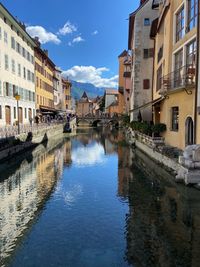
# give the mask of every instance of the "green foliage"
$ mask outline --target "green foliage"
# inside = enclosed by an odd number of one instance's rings
[[[122,116],[122,120],[125,125],[130,125],[130,116],[127,114],[123,115]]]
[[[159,134],[166,131],[167,127],[166,128],[166,124],[162,123],[158,123],[154,125],[150,128],[152,128],[152,132],[158,134]]]

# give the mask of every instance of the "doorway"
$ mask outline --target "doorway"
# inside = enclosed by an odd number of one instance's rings
[[[190,117],[189,116],[186,120],[185,125],[185,142],[186,146],[194,144],[194,128],[193,119]]]

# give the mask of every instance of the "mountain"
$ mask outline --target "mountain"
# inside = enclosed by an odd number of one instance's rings
[[[96,87],[92,84],[88,83],[82,83],[74,81],[70,81],[72,82],[72,94],[73,98],[78,99],[80,99],[84,91],[86,92],[88,96],[92,98],[98,96],[98,95],[101,96],[104,94],[105,88],[100,87]]]

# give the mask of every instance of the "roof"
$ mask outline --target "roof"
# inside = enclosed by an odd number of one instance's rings
[[[23,32],[24,35],[34,48],[36,45],[36,44],[32,37],[28,34],[26,30],[25,25],[16,20],[16,19],[6,8],[1,2],[0,5],[0,10],[4,16],[9,17],[9,19],[11,23],[12,24],[18,29],[22,32]]]
[[[128,55],[128,51],[126,50],[124,50],[118,57],[118,58],[127,56]]]
[[[84,92],[81,98],[88,98],[88,97],[85,91]]]
[[[105,91],[106,95],[110,95],[108,94],[112,95],[116,95],[119,94],[118,90],[114,89],[106,89]]]

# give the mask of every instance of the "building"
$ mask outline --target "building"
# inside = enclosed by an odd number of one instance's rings
[[[46,116],[47,115],[53,115],[55,114],[54,101],[54,95],[53,78],[55,69],[55,65],[51,60],[48,55],[48,50],[43,50],[40,46],[40,44],[37,39],[37,45],[35,48],[35,63],[36,85],[36,99],[37,113],[42,117]]]
[[[154,101],[157,102],[154,106],[154,122],[159,123],[165,123],[167,127],[167,130],[164,134],[166,144],[183,149],[187,146],[195,143],[194,134],[195,119],[196,95],[195,91],[196,87],[196,66],[197,44],[197,10],[198,0],[189,1],[181,0],[174,1],[170,0],[159,4],[157,4],[158,0],[153,2],[153,8],[159,9],[159,17],[157,21],[152,24],[152,37],[155,41],[154,79],[153,94]]]
[[[198,27],[197,48],[198,48],[197,57],[197,61],[198,79],[197,84],[196,89],[197,87],[196,94],[196,105],[195,122],[195,142],[198,144],[200,144],[200,53],[200,19],[198,15],[197,19]],[[200,1],[198,1],[198,13],[196,14],[199,14],[200,10]]]
[[[93,101],[87,96],[86,92],[84,92],[81,98],[77,102],[76,108],[76,112],[77,116],[82,117],[89,115],[93,115]]]
[[[23,124],[29,123],[29,120],[35,116],[35,87],[34,64],[34,51],[35,43],[25,30],[25,26],[16,20],[2,4],[0,4],[0,126],[14,125],[18,123]]]
[[[116,108],[116,112],[118,109],[119,93],[119,91],[115,89],[106,89],[105,92],[105,112],[108,112],[108,107],[112,105],[112,106],[116,105],[117,106]]]
[[[61,75],[62,71],[57,67],[55,67],[54,76],[53,75],[54,93],[54,108],[59,111],[65,111],[65,103],[64,99],[65,97],[63,89],[62,79]]]
[[[153,9],[152,8],[152,0],[140,1],[140,5],[137,10],[130,14],[129,19],[129,27],[128,48],[131,52],[132,56],[132,66],[131,79],[132,83],[131,87],[130,106],[130,113],[131,121],[137,121],[139,113],[141,113],[143,121],[152,121],[152,106],[146,106],[146,104],[152,101],[152,84],[153,72],[154,48],[154,42],[150,39],[151,22],[157,18],[158,11]]]
[[[71,93],[71,89],[72,85],[70,81],[66,79],[62,78],[62,82],[64,97],[64,104],[65,110],[67,113],[71,113],[72,112],[72,108]]]
[[[119,86],[118,90],[120,95],[123,95],[123,99],[120,104],[124,107],[120,109],[121,113],[124,113],[129,114],[130,106],[130,102],[131,84],[131,57],[128,52],[129,51],[124,50],[118,57],[119,65]]]

